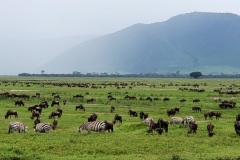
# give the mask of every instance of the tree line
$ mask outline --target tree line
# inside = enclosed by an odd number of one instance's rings
[[[21,73],[17,75],[21,77],[23,76],[44,77],[113,77],[134,78],[240,78],[240,74],[224,74],[222,73],[218,75],[208,74],[204,75],[200,72],[198,71],[192,72],[188,74],[180,74],[179,72],[173,73],[167,73],[163,74],[159,73],[142,73],[138,74],[134,73],[130,74],[109,73],[103,72],[105,73],[87,73],[85,74],[75,71],[71,74],[39,74]]]

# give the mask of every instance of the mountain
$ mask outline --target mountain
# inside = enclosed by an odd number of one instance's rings
[[[183,72],[200,71],[204,73],[229,73],[238,72],[240,68],[240,64],[238,61],[240,57],[240,16],[229,13],[212,13],[194,12],[179,15],[171,18],[167,21],[149,24],[137,24],[121,30],[117,32],[110,34],[85,42],[78,44],[41,67],[48,73],[71,73],[74,71],[79,71],[83,73],[92,72],[144,73],[153,72],[159,73],[174,72],[178,71]]]

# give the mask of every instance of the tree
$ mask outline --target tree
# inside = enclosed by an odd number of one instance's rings
[[[190,77],[197,78],[201,77],[202,75],[202,73],[198,71],[194,72],[192,72],[190,73]]]
[[[44,74],[45,70],[41,70],[42,76]]]

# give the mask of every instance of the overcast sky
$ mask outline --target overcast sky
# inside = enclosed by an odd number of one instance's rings
[[[206,12],[227,12],[240,14],[240,0],[160,0],[0,0],[0,35],[5,37],[16,38],[32,38],[36,39],[41,38],[47,38],[77,35],[99,35],[111,33],[137,23],[151,23],[164,21],[175,15],[197,11]]]
[[[28,40],[49,39],[68,36],[93,35],[105,35],[125,28],[137,23],[146,23],[146,24],[165,21],[170,18],[176,15],[195,11],[202,12],[234,13],[240,15],[240,0],[0,0],[0,52],[1,58],[5,61],[0,63],[0,75],[5,74],[17,74],[29,67],[33,68],[32,64],[37,64],[39,61],[46,62],[46,55],[42,52],[40,58],[31,51],[32,55],[28,56],[29,48],[26,47],[28,52],[20,48],[17,52],[9,46],[13,45],[12,39],[19,40]],[[14,61],[27,56],[29,60],[38,58],[38,61],[34,60],[30,62],[22,64]],[[6,71],[2,69],[6,62],[11,61],[10,66],[13,66]],[[52,55],[46,52],[50,59],[61,53],[52,52]],[[18,55],[15,60],[13,55]],[[20,68],[24,66],[26,68]]]

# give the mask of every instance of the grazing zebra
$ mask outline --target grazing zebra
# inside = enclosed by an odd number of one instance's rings
[[[143,122],[145,124],[149,126],[150,126],[150,125],[153,120],[153,118],[151,117],[146,118]]]
[[[52,126],[50,123],[40,123],[36,124],[34,131],[35,130],[37,132],[43,133],[47,133],[51,130]]]
[[[174,126],[176,124],[181,124],[183,120],[181,117],[172,117],[170,121],[170,124]]]
[[[194,120],[193,116],[186,116],[183,120],[182,122],[184,126],[185,127],[189,126],[191,122],[194,122]]]
[[[93,121],[91,122],[86,122],[81,125],[78,130],[79,133],[81,134],[83,130],[87,130],[88,132],[89,135],[91,132],[91,131],[102,132],[102,133],[105,132],[106,128],[106,123],[103,121]]]
[[[26,133],[28,126],[26,126],[21,122],[10,122],[9,125],[9,131],[8,132],[9,134],[13,132],[14,131],[18,131],[20,133],[24,132],[25,133]]]

